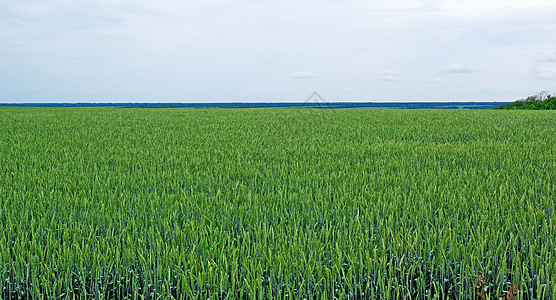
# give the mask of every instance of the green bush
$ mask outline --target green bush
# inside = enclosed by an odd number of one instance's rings
[[[556,109],[556,96],[551,95],[544,92],[542,92],[536,95],[527,97],[526,99],[521,99],[511,103],[499,106],[495,109],[510,109],[533,110],[551,110]]]

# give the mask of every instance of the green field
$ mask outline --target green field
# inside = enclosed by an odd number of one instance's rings
[[[556,115],[555,111],[425,110],[213,109],[148,109],[0,108],[0,286],[2,299],[56,298],[137,299],[207,298],[236,299],[332,299],[404,299],[409,298],[556,299]]]

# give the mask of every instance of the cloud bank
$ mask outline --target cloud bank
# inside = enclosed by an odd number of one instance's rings
[[[164,101],[203,102],[204,101],[302,101],[314,90],[331,101],[353,100],[362,101],[511,101],[555,86],[556,42],[549,38],[556,32],[556,2],[549,0],[513,1],[476,0],[462,1],[399,0],[376,2],[361,0],[253,1],[235,0],[193,1],[161,0],[156,2],[143,0],[49,1],[0,1],[0,102],[49,101],[53,102]],[[398,88],[385,87],[386,82],[397,82]],[[442,85],[422,84],[441,81]]]

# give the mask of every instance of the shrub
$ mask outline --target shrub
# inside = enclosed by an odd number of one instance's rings
[[[513,109],[536,110],[551,110],[556,109],[556,96],[551,95],[546,92],[541,92],[533,96],[530,96],[525,99],[521,99],[511,103],[499,106],[495,109]]]

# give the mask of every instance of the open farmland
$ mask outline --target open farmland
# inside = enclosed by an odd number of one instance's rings
[[[238,298],[317,299],[342,298],[475,298],[479,299],[556,298],[556,113],[551,111],[249,109],[104,109],[70,108],[0,108],[0,298],[92,298],[105,299]]]

